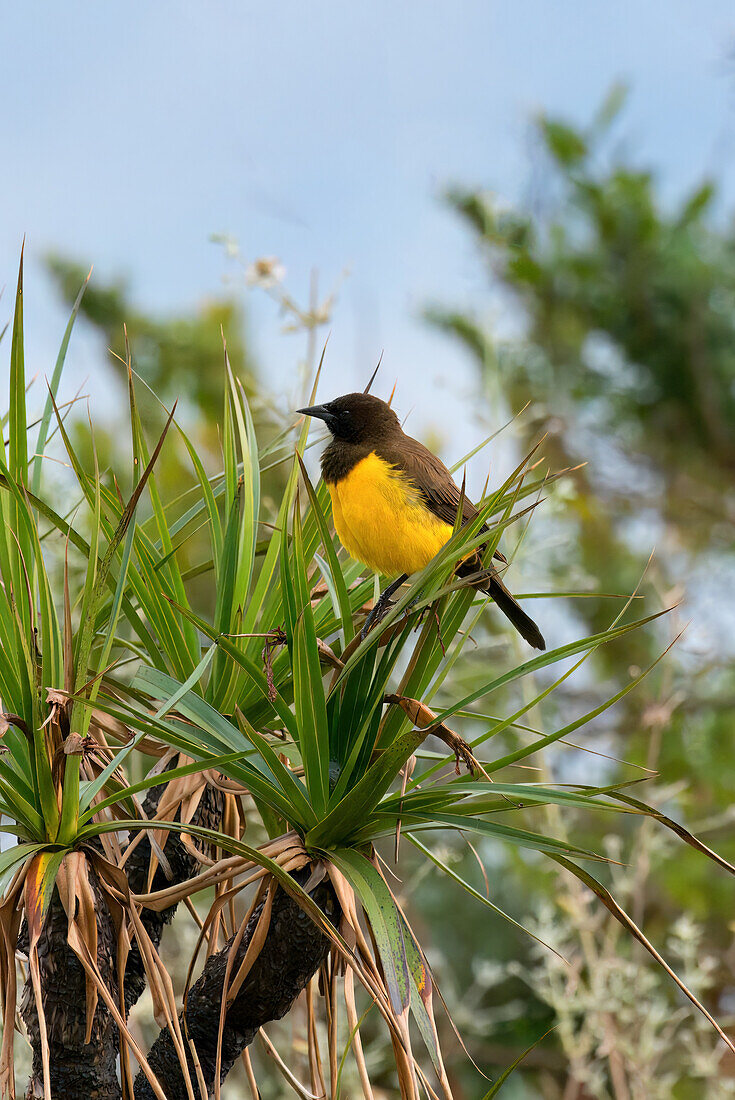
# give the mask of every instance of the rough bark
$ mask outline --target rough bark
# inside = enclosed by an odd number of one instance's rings
[[[117,1073],[118,1031],[102,999],[98,999],[90,1044],[84,1043],[86,1021],[84,969],[67,944],[67,917],[55,892],[38,946],[44,1009],[49,1037],[51,1088],[54,1100],[119,1100],[122,1095]],[[95,887],[98,930],[98,964],[102,975],[117,1001],[118,993],[114,928],[92,868],[89,877]],[[161,867],[157,868],[153,881],[153,890],[184,881],[200,870],[200,865],[181,842],[178,834],[171,833],[163,848],[173,876],[169,880]],[[43,1096],[43,1073],[39,1023],[30,979],[24,991],[21,1010],[33,1051],[33,1071],[28,1088],[27,1097]],[[137,942],[132,943],[125,974],[125,1001],[127,1013],[146,988],[146,977]],[[136,893],[146,891],[151,848],[146,834],[133,851],[126,867],[131,890]],[[220,825],[223,808],[223,794],[209,785],[205,788],[193,822],[215,829]],[[143,910],[141,919],[155,946],[159,946],[164,927],[172,921],[177,905],[162,912]],[[154,817],[166,783],[150,790],[143,807],[147,816]],[[24,925],[19,948],[27,951],[27,930]]]
[[[38,951],[43,1005],[50,1050],[50,1083],[53,1100],[121,1100],[121,1091],[117,1076],[118,1030],[102,999],[98,999],[89,1043],[84,1043],[86,1024],[86,986],[84,968],[67,944],[68,920],[55,890],[38,944]],[[117,999],[114,927],[94,872],[90,867],[90,881],[95,892],[98,930],[97,961],[102,977]],[[33,1048],[33,1065],[27,1093],[28,1098],[43,1097],[43,1074],[39,1020],[31,983],[29,978],[22,997],[21,1012]]]
[[[179,834],[171,832],[167,838],[163,848],[173,876],[169,879],[160,864],[156,870],[151,889],[155,891],[171,885],[181,883],[193,877],[202,867],[182,843]],[[148,836],[144,835],[125,864],[131,892],[136,893],[147,892],[151,847]],[[134,1005],[145,990],[147,981],[137,941],[133,941],[128,957],[124,987],[126,1012]],[[207,784],[192,820],[194,824],[213,829],[220,827],[224,803],[222,792]],[[162,911],[142,909],[141,921],[156,948],[160,945],[164,927],[173,920],[177,905]],[[143,805],[146,816],[154,817],[166,784],[151,789]]]
[[[327,955],[330,943],[291,896],[278,887],[274,895],[269,929],[262,948],[226,1015],[223,1035],[221,1081],[225,1078],[242,1051],[251,1043],[260,1027],[285,1015]],[[222,950],[207,961],[201,976],[189,993],[186,1010],[180,1017],[182,1033],[194,1042],[209,1096],[214,1088],[218,1028],[227,962],[232,939]],[[170,1033],[167,1027],[161,1031],[148,1056],[149,1063],[165,1090],[168,1100],[185,1100],[187,1095],[183,1076]],[[311,897],[334,924],[338,918],[338,904],[330,883],[322,882],[311,892]],[[251,917],[235,957],[232,973],[236,972],[245,955],[260,914],[261,904]],[[153,1100],[154,1094],[143,1074],[139,1073],[135,1083],[135,1100]],[[192,1081],[197,1082],[192,1061],[188,1064]]]

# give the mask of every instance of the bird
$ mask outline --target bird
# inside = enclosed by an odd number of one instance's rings
[[[461,503],[463,525],[478,515],[478,510],[459,490],[446,466],[423,444],[404,433],[397,414],[387,402],[366,392],[346,394],[326,403],[296,410],[300,413],[323,421],[332,437],[321,457],[321,473],[330,493],[334,525],[339,540],[351,556],[379,574],[397,577],[382,593],[364,627],[363,636],[386,613],[392,595],[414,573],[424,568],[450,539]],[[536,623],[527,615],[503,583],[495,567],[482,568],[482,546],[457,566],[459,576],[477,575],[476,586],[489,595],[523,638],[535,649],[545,650],[545,641]],[[494,556],[504,565],[508,562],[498,550]]]

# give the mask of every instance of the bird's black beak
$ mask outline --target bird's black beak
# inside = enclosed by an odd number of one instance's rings
[[[299,413],[323,420],[326,424],[330,415],[329,409],[324,404],[295,410]]]

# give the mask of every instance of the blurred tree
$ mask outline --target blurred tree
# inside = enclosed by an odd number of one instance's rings
[[[588,129],[576,129],[562,121],[541,115],[535,128],[549,194],[542,214],[502,210],[487,193],[455,189],[448,200],[474,231],[495,278],[522,308],[527,327],[523,355],[513,359],[513,374],[504,378],[513,404],[531,394],[535,403],[565,395],[589,408],[597,401],[609,431],[622,432],[622,441],[652,460],[668,485],[677,491],[684,464],[688,475],[731,479],[735,462],[735,227],[716,228],[712,215],[716,187],[704,182],[673,211],[666,210],[658,194],[654,175],[606,157],[610,129],[624,100],[616,87]],[[460,337],[484,360],[488,336],[473,317],[437,310],[433,319]]]
[[[655,175],[625,162],[610,140],[625,91],[615,87],[587,128],[542,114],[533,125],[541,185],[527,209],[510,210],[485,191],[453,188],[447,200],[471,231],[487,266],[495,304],[500,294],[520,336],[500,338],[497,326],[478,313],[435,307],[427,312],[431,322],[463,343],[478,364],[484,385],[507,401],[513,414],[528,406],[520,422],[526,443],[548,432],[543,448],[553,467],[586,463],[575,475],[572,506],[533,527],[542,538],[544,565],[562,588],[630,592],[655,542],[654,584],[668,600],[681,594],[696,577],[718,568],[725,581],[735,575],[735,492],[735,226],[715,220],[715,184],[706,181],[672,209],[662,201]],[[699,642],[664,662],[635,699],[618,708],[610,750],[659,771],[661,797],[674,798],[674,812],[694,826],[706,820],[713,842],[732,859],[735,845],[727,829],[735,777],[731,746],[735,737],[735,662],[732,639],[708,632],[699,615]],[[727,946],[733,887],[717,874],[699,875],[686,852],[646,862],[635,907],[651,921],[680,905],[705,924],[706,948],[722,955]],[[610,648],[597,659],[597,680],[625,682],[632,668],[652,658],[650,639]],[[593,598],[573,601],[569,609],[592,630],[609,624],[610,601]],[[707,996],[719,1008],[733,992],[727,967],[720,965]],[[724,583],[721,604],[735,615],[733,589]],[[526,1002],[519,1016],[539,1018],[538,1001]],[[595,1096],[619,1095],[608,1081]],[[527,875],[526,884],[539,893],[539,884]]]
[[[502,343],[477,316],[435,307],[429,313],[431,321],[460,339],[479,362],[485,378],[495,378],[514,412],[530,404],[523,422],[529,435],[549,432],[546,450],[553,462],[590,465],[578,474],[577,545],[582,577],[594,577],[623,591],[640,571],[641,555],[629,533],[633,522],[646,514],[648,530],[655,529],[654,512],[676,544],[690,552],[731,550],[735,500],[731,483],[735,459],[735,230],[713,226],[714,184],[706,183],[669,213],[660,200],[653,175],[617,162],[608,152],[610,131],[625,98],[616,87],[586,130],[543,115],[534,126],[542,161],[545,192],[541,212],[504,211],[488,193],[455,189],[448,199],[475,234],[496,287],[500,287],[525,325],[523,339]],[[574,608],[598,628],[609,609],[593,599]],[[668,572],[668,583],[686,581],[687,564],[680,559]],[[571,567],[566,550],[559,568]],[[627,654],[628,659],[643,660],[644,653]]]
[[[250,358],[245,340],[245,321],[242,308],[234,297],[226,297],[207,300],[192,313],[158,316],[141,310],[133,304],[129,286],[122,278],[103,285],[93,278],[82,300],[81,313],[103,337],[113,369],[125,380],[125,329],[136,370],[149,386],[164,399],[186,398],[210,427],[221,419],[224,395],[223,334],[226,338],[230,360],[249,392],[253,392],[254,364]],[[68,258],[53,254],[47,257],[47,267],[64,300],[71,306],[86,275],[86,267]]]

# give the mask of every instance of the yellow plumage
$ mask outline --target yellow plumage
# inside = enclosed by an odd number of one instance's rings
[[[388,576],[413,573],[425,567],[452,535],[452,527],[435,516],[422,501],[419,491],[403,473],[373,452],[356,464],[345,477],[329,485],[335,529],[342,544],[353,557],[375,571]]]

